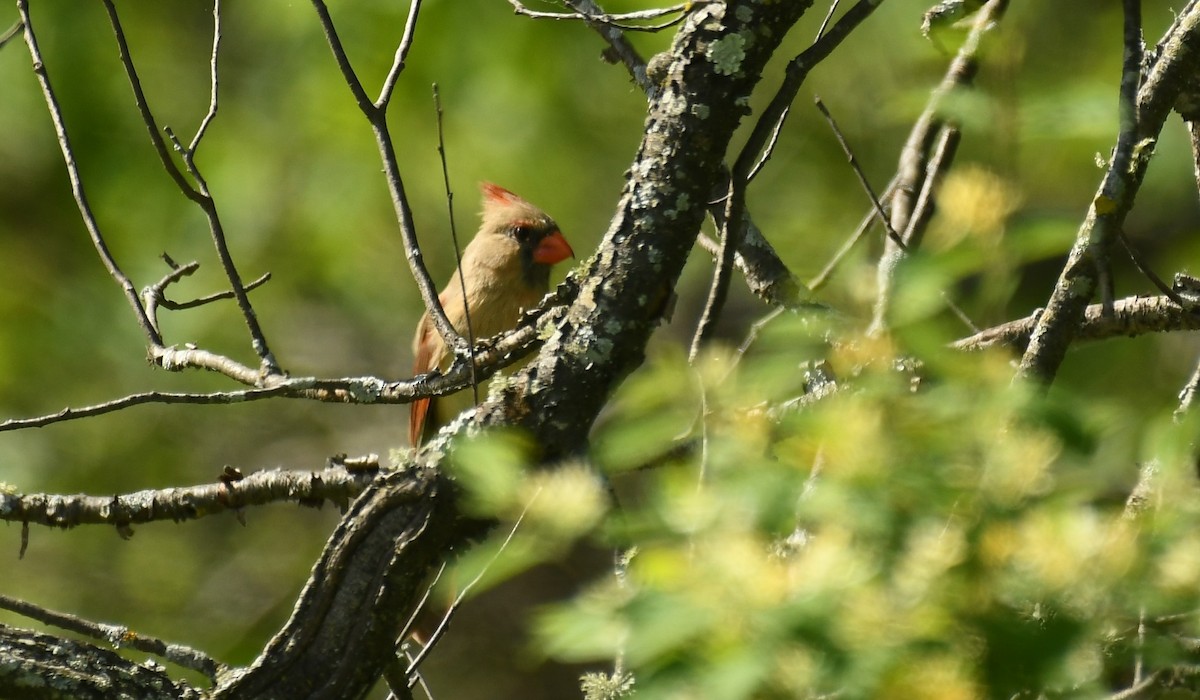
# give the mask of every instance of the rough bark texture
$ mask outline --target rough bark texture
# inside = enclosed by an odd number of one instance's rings
[[[184,684],[175,684],[163,670],[139,664],[124,658],[115,652],[85,643],[0,624],[0,697],[28,700],[106,700],[120,697],[186,700],[201,698],[200,693]]]
[[[458,517],[451,488],[442,475],[431,469],[412,469],[381,476],[356,500],[328,542],[296,606],[292,617],[253,665],[223,680],[215,698],[355,698],[365,696],[395,656],[394,643],[424,589],[430,568],[447,556],[456,538],[465,538],[470,531]]]
[[[671,60],[659,90],[651,101],[642,140],[615,215],[598,252],[583,269],[578,297],[553,331],[529,373],[529,381],[508,391],[503,406],[491,412],[491,420],[518,422],[535,433],[550,458],[579,450],[589,428],[615,386],[641,363],[648,336],[658,324],[702,222],[734,129],[747,111],[746,103],[761,71],[787,31],[811,4],[807,2],[745,2],[705,5],[690,16],[670,49]]]

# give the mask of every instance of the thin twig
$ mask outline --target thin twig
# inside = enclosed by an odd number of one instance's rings
[[[824,117],[829,125],[847,158],[849,164],[870,200],[878,220],[883,224],[887,236],[898,246],[902,249],[908,249],[903,240],[893,228],[883,206],[858,163],[855,155],[837,124],[819,96],[814,96],[814,104]]]
[[[927,201],[931,188],[926,186],[929,172],[928,160],[931,149],[937,157],[934,142],[940,130],[942,144],[947,143],[948,134],[944,131],[943,103],[953,91],[971,84],[978,67],[977,57],[984,33],[991,29],[1005,11],[1008,0],[989,0],[976,14],[967,37],[948,67],[943,79],[933,91],[923,111],[914,124],[899,156],[893,193],[889,200],[889,220],[894,230],[919,233],[923,230],[928,209],[913,217],[924,193]],[[877,266],[877,290],[872,322],[868,328],[869,335],[883,333],[887,327],[895,274],[907,251],[888,240]],[[905,235],[905,243],[910,244],[909,237]],[[934,172],[942,170],[940,165]]]
[[[830,5],[829,9],[819,28],[815,38],[818,39],[823,35],[837,8],[840,3],[840,0],[833,0]]]
[[[216,301],[225,300],[235,298],[232,290],[224,290],[186,301],[179,302],[163,297],[158,301],[162,307],[172,310],[184,310],[203,306]],[[271,280],[272,274],[268,272],[245,285],[245,291],[250,292]]]
[[[185,668],[201,673],[214,683],[218,675],[226,670],[227,666],[199,650],[172,643],[131,630],[127,627],[93,622],[71,614],[55,611],[21,600],[0,594],[0,607],[45,624],[106,642],[117,648],[130,648],[157,656]]]
[[[94,247],[109,274],[122,289],[135,314],[138,323],[152,345],[162,345],[162,339],[143,306],[135,286],[119,267],[107,245],[88,201],[60,106],[54,91],[29,17],[28,0],[18,0],[17,5],[20,17],[20,23],[24,30],[24,39],[30,53],[34,70],[43,93],[63,156],[69,179],[72,193]]]
[[[360,109],[371,125],[376,141],[410,270],[436,330],[448,346],[454,348],[457,354],[466,354],[467,343],[454,328],[440,302],[437,289],[426,267],[416,236],[412,213],[406,195],[386,117],[386,111],[390,103],[390,91],[382,91],[378,105],[370,100],[348,58],[324,0],[312,0],[328,44],[340,71]],[[404,34],[397,50],[397,59],[387,77],[394,83],[404,66],[404,56],[412,42],[415,34],[416,8],[412,6]]]
[[[941,129],[931,157],[928,162],[919,193],[910,215],[907,228],[903,234],[903,240],[910,252],[920,246],[924,233],[933,214],[935,197],[934,193],[954,159],[961,136],[961,131],[957,126],[944,125]]]
[[[760,115],[738,157],[738,162],[756,160],[794,101],[809,72],[832,53],[850,34],[854,29],[882,4],[882,0],[860,0],[837,21],[828,31],[788,63],[783,80],[772,99]],[[734,170],[742,169],[735,165]]]
[[[9,28],[2,33],[0,33],[0,50],[11,40],[21,33],[24,25],[22,21],[18,20]]]
[[[771,135],[758,160],[747,175],[747,182],[752,182],[769,160],[773,153],[778,142],[785,122],[790,111],[790,107],[784,110],[780,115],[779,119]]]
[[[321,470],[262,470],[243,476],[231,468],[215,483],[102,496],[0,492],[0,521],[23,522],[50,527],[67,528],[88,525],[108,525],[128,532],[130,526],[158,522],[179,522],[270,503],[293,502],[318,507],[327,500],[344,508],[380,474],[379,457],[372,455],[364,459],[342,459],[333,461]]]
[[[21,419],[7,419],[0,423],[0,432],[44,427],[57,423],[103,415],[144,404],[169,404],[216,405],[241,403],[289,395],[287,385],[273,388],[209,393],[188,393],[151,391],[132,394],[113,400],[86,406],[64,408],[56,413]]]
[[[872,223],[878,219],[873,206],[864,215],[855,231],[850,235],[826,265],[807,285],[809,289],[815,292],[824,287],[843,260],[866,234]],[[889,200],[894,190],[896,180],[892,179],[884,190],[881,196],[881,200]]]
[[[410,6],[403,33],[395,54],[393,63],[385,79],[375,106],[380,109],[385,109],[389,103],[399,76],[405,67],[407,56],[415,39],[416,24],[421,7],[421,0],[412,0]]]
[[[692,342],[689,354],[689,362],[695,363],[701,348],[710,341],[715,333],[717,322],[726,300],[741,229],[744,211],[746,180],[738,181],[731,176],[721,239],[721,247],[717,266],[703,313]]]
[[[517,518],[504,540],[489,561],[477,574],[474,578],[465,585],[455,598],[424,647],[411,662],[406,671],[409,676],[409,688],[413,687],[417,683],[416,672],[418,668],[447,630],[451,619],[470,591],[499,558],[511,542],[533,502],[540,496],[542,490],[539,486]]]
[[[1076,333],[1080,317],[1104,280],[1109,253],[1135,200],[1153,153],[1153,146],[1180,92],[1194,68],[1192,60],[1200,34],[1200,13],[1193,4],[1188,13],[1180,15],[1164,39],[1150,72],[1143,78],[1143,54],[1140,6],[1139,0],[1124,0],[1123,60],[1119,96],[1119,130],[1111,161],[1078,232],[1074,243],[1021,362],[1017,376],[1047,383],[1054,378]]]
[[[591,24],[598,24],[628,31],[657,32],[675,25],[682,21],[686,14],[699,3],[693,2],[682,3],[670,7],[616,14],[592,13],[578,10],[572,13],[544,12],[530,10],[518,0],[509,0],[516,14],[536,19],[565,20],[583,20]],[[651,25],[629,24],[634,21],[655,19],[674,14],[679,16],[662,23]]]
[[[240,403],[271,398],[286,398],[345,404],[403,404],[421,398],[446,395],[467,388],[472,380],[467,367],[452,367],[444,373],[425,375],[402,381],[389,381],[374,377],[319,378],[315,377],[270,377],[258,388],[259,374],[253,369],[224,356],[200,349],[154,346],[150,360],[168,370],[202,369],[215,372],[253,388],[248,390],[202,393],[143,392],[85,407],[65,408],[55,413],[25,419],[10,419],[0,422],[0,432],[41,427],[57,423],[110,413],[144,404],[187,404],[206,405]],[[482,345],[477,351],[477,380],[484,381],[494,373],[520,360],[539,343],[538,330],[541,322],[554,323],[561,315],[564,304],[569,302],[571,294],[551,294],[543,302],[544,307],[523,317],[516,329]]]
[[[213,41],[210,62],[210,100],[209,107],[185,153],[185,160],[191,162],[194,158],[195,152],[210,125],[215,118],[218,110],[218,58],[222,35],[221,28],[221,0],[214,0],[213,9]]]
[[[1118,241],[1120,242],[1136,268],[1152,283],[1159,292],[1182,307],[1189,306],[1186,301],[1157,275],[1129,240],[1123,230],[1118,232]]]
[[[1178,395],[1179,404],[1174,414],[1177,420],[1181,418],[1190,411],[1200,393],[1200,359],[1198,359],[1195,367],[1187,383]]]
[[[1119,337],[1132,337],[1154,332],[1167,332],[1200,330],[1200,313],[1181,307],[1165,296],[1142,297],[1134,296],[1116,300],[1110,313],[1099,303],[1087,306],[1076,336],[1077,340],[1101,340]],[[1043,312],[1039,310],[1027,317],[1007,322],[954,342],[950,347],[957,350],[978,351],[995,347],[1008,348],[1021,353],[1025,350]]]
[[[197,204],[208,219],[210,234],[218,259],[227,278],[251,339],[252,347],[260,360],[260,373],[265,377],[283,373],[271,352],[230,251],[215,203],[204,181],[190,156],[185,154],[185,165],[197,184],[196,188],[190,184],[173,160],[158,127],[141,84],[117,11],[112,0],[102,0],[109,18],[118,46],[120,59],[133,92],[138,110],[147,129],[153,146],[164,168],[183,194]],[[178,141],[171,132],[170,138],[178,145]]]
[[[438,87],[435,82],[432,87],[433,100],[435,109],[438,143],[437,147],[442,171],[448,211],[448,221],[457,269],[462,270],[462,255],[455,224],[453,201],[453,192],[450,184],[445,146],[444,142],[443,113]],[[463,301],[462,307],[466,328],[472,383],[473,403],[479,404],[479,385],[475,375],[475,340],[464,274],[459,274],[458,278]]]
[[[590,17],[601,16],[605,14],[593,0],[564,0],[578,15],[584,18],[585,23],[599,34],[608,43],[611,55],[623,64],[636,84],[652,99],[659,88],[647,77],[647,65],[637,50],[624,35],[621,29],[610,24],[588,19]]]

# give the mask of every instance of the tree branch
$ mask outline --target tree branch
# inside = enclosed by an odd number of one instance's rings
[[[162,345],[162,340],[142,304],[135,287],[119,266],[109,249],[89,204],[60,106],[50,80],[29,15],[28,0],[18,0],[17,4],[23,35],[33,63],[33,69],[43,93],[61,150],[71,186],[71,190],[82,218],[96,251],[109,274],[122,289],[144,334],[152,345]]]
[[[1134,57],[1141,55],[1140,31],[1135,43],[1133,36],[1137,20],[1127,15],[1124,64],[1122,77],[1121,128],[1113,158],[1077,234],[1076,240],[1048,302],[1032,333],[1029,345],[1021,361],[1018,376],[1048,382],[1053,380],[1100,282],[1103,263],[1133,203],[1149,165],[1159,134],[1172,107],[1200,65],[1200,10],[1193,5],[1186,14],[1181,16],[1165,38],[1160,52],[1136,95],[1136,101],[1128,94],[1142,68],[1131,64]]]
[[[181,522],[257,505],[289,501],[318,507],[327,500],[344,509],[379,473],[378,459],[363,461],[350,461],[352,468],[343,463],[335,463],[319,471],[266,470],[253,473],[243,478],[227,477],[214,484],[141,491],[125,495],[105,496],[35,494],[10,493],[0,490],[0,520],[66,528],[88,525],[111,525],[120,528],[125,536],[130,533],[129,526],[159,521]]]
[[[1134,296],[1115,301],[1110,313],[1106,313],[1103,304],[1093,304],[1086,307],[1083,318],[1075,338],[1079,340],[1101,340],[1119,337],[1133,337],[1149,333],[1200,330],[1200,316],[1194,308],[1182,308],[1166,296],[1141,297]],[[958,350],[977,351],[996,347],[1010,349],[1017,352],[1024,352],[1043,312],[1039,311],[1024,318],[1008,322],[954,342],[951,347]]]
[[[983,36],[1005,13],[1009,0],[989,0],[976,14],[967,38],[950,64],[942,81],[934,90],[924,110],[913,127],[899,157],[893,193],[889,203],[890,218],[893,229],[904,233],[919,230],[913,226],[914,210],[922,192],[931,192],[931,188],[925,186],[925,180],[947,167],[952,159],[940,159],[937,172],[927,168],[927,156],[943,123],[943,103],[954,90],[972,83],[978,68],[977,59]],[[884,332],[887,327],[896,270],[908,252],[889,238],[885,242],[877,270],[876,301],[869,333],[876,334]]]

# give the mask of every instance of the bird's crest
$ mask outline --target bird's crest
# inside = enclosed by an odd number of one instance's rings
[[[484,200],[485,206],[492,205],[508,205],[520,203],[525,204],[529,204],[525,200],[512,192],[500,186],[490,182],[481,182],[480,188],[484,196]]]

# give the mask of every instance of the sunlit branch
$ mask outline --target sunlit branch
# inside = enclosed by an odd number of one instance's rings
[[[1142,80],[1140,8],[1138,3],[1128,1],[1125,5],[1124,59],[1121,84],[1120,128],[1112,159],[1077,234],[1075,242],[1021,362],[1019,376],[1046,382],[1053,380],[1075,335],[1075,330],[1088,302],[1101,282],[1100,275],[1106,268],[1104,261],[1133,204],[1154,152],[1154,147],[1168,115],[1196,72],[1196,55],[1200,48],[1200,12],[1194,2],[1176,21],[1160,43],[1157,57]]]
[[[218,88],[219,84],[218,75],[218,58],[222,35],[221,28],[221,0],[214,0],[213,11],[213,42],[210,60],[210,101],[208,110],[204,117],[187,149],[183,153],[183,157],[190,167],[196,150],[210,125],[215,118],[218,110]]]
[[[196,348],[154,347],[151,359],[168,371],[195,369],[211,371],[254,388],[245,390],[207,393],[143,392],[88,406],[64,408],[52,414],[0,422],[0,432],[33,428],[110,413],[146,404],[224,405],[276,398],[300,399],[343,404],[405,404],[419,398],[447,395],[487,379],[496,372],[520,360],[540,344],[539,329],[543,324],[552,323],[561,315],[561,305],[572,297],[571,287],[565,285],[542,302],[552,310],[528,313],[515,330],[476,345],[474,369],[466,362],[457,362],[443,373],[434,372],[399,381],[390,381],[375,377],[326,378],[273,376],[262,383],[256,370],[222,355]]]
[[[1092,304],[1086,307],[1084,317],[1075,337],[1079,340],[1101,340],[1122,337],[1133,337],[1149,333],[1200,330],[1200,316],[1194,309],[1181,307],[1166,296],[1139,297],[1135,296],[1114,301],[1111,313],[1105,313],[1103,304]],[[1023,353],[1043,311],[1039,311],[1026,317],[999,325],[953,343],[951,347],[958,350],[977,351],[992,348],[1004,348]]]
[[[941,140],[945,143],[943,108],[946,100],[955,90],[971,84],[978,69],[978,56],[984,34],[995,26],[1006,10],[1009,0],[990,0],[975,13],[967,36],[910,132],[898,159],[894,191],[889,200],[889,220],[894,230],[905,232],[916,232],[923,230],[928,209],[919,216],[914,217],[922,192],[933,192],[924,185],[930,172],[928,165],[930,153],[937,153],[938,133],[942,132]],[[896,271],[908,251],[888,239],[877,266],[877,286],[875,307],[869,333],[882,333],[887,328]],[[943,158],[933,173],[939,174],[949,166],[953,153]]]
[[[518,0],[509,0],[516,14],[536,19],[567,20],[583,20],[589,23],[608,26],[627,31],[657,32],[675,25],[682,21],[686,13],[701,3],[693,2],[683,3],[669,7],[624,13],[610,14],[578,7],[573,0],[565,0],[577,10],[572,13],[545,12],[530,10]],[[632,24],[632,22],[656,19],[670,15],[679,15],[668,21],[652,25]]]
[[[355,469],[339,463],[317,470],[267,470],[252,473],[244,477],[223,478],[216,483],[104,496],[37,494],[25,494],[0,491],[0,520],[63,528],[87,525],[107,525],[116,527],[126,536],[132,533],[129,526],[163,521],[180,522],[267,503],[293,502],[316,507],[328,501],[343,508],[366,487],[379,472],[378,459],[370,460],[354,461]]]

